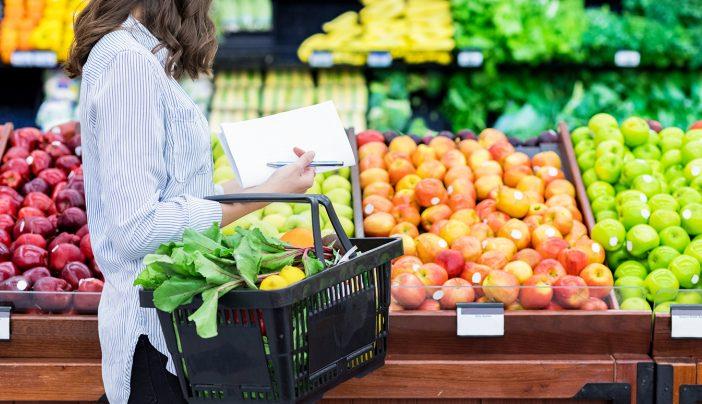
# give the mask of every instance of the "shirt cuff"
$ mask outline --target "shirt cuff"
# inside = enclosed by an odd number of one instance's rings
[[[222,210],[219,202],[196,198],[187,195],[185,198],[187,202],[189,217],[189,227],[197,231],[203,231],[209,228],[214,223],[220,224],[222,220]]]

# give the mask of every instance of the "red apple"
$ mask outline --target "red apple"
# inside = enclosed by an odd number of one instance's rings
[[[583,279],[577,276],[569,275],[565,275],[558,279],[554,284],[554,295],[558,303],[565,308],[572,309],[578,309],[590,298],[587,285]]]
[[[580,273],[580,276],[588,286],[590,296],[598,298],[603,298],[609,295],[614,284],[614,281],[612,273],[609,268],[601,264],[588,264]]]
[[[569,275],[579,275],[581,270],[583,270],[588,264],[588,256],[582,251],[577,249],[571,248],[566,248],[560,252],[558,256],[558,260],[563,266],[566,271]]]
[[[439,292],[441,294],[439,301],[441,308],[451,310],[456,308],[457,303],[466,303],[474,301],[475,297],[475,293],[471,284],[471,283],[461,278],[453,278],[446,281]]]
[[[517,278],[513,275],[505,271],[499,270],[492,270],[488,275],[483,282],[483,290],[486,296],[492,300],[508,305],[514,303],[517,299],[519,295],[519,283]]]
[[[561,264],[557,260],[548,258],[541,261],[534,269],[534,274],[544,274],[548,275],[552,282],[554,282],[567,274],[565,270]]]
[[[553,291],[551,278],[545,274],[538,274],[532,276],[524,282],[519,295],[520,302],[525,309],[544,309],[551,303],[553,295]]]
[[[406,274],[408,273],[400,275],[392,281],[391,290],[392,296],[399,305],[405,309],[414,309],[420,306],[426,298],[425,286],[419,278],[413,274]]]
[[[439,265],[445,269],[447,273],[449,278],[454,278],[460,275],[464,268],[464,264],[465,264],[463,256],[461,252],[451,249],[441,251],[436,255],[435,259],[435,263]]]
[[[608,310],[607,304],[602,300],[598,298],[594,297],[590,297],[587,301],[584,302],[580,308],[581,310],[592,311],[604,311]]]

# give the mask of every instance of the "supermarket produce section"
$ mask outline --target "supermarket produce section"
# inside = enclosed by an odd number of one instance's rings
[[[184,395],[192,402],[249,402],[402,403],[406,402],[487,403],[525,402],[702,403],[702,82],[699,46],[702,35],[702,4],[699,0],[545,1],[469,0],[214,0],[212,13],[220,40],[213,77],[180,80],[182,87],[210,121],[213,182],[220,185],[237,178],[217,134],[222,123],[249,120],[332,100],[345,127],[358,165],[316,175],[307,195],[277,199],[229,225],[187,234],[150,254],[138,279],[142,307],[158,308]],[[60,71],[73,37],[72,18],[86,3],[68,0],[2,0],[0,11],[0,89],[0,134],[0,402],[96,402],[103,393],[96,315],[104,279],[92,251],[84,198],[78,101],[81,83]],[[179,294],[169,287],[189,281],[189,293]],[[239,348],[228,343],[238,331],[246,333]],[[244,368],[231,357],[246,358]]]

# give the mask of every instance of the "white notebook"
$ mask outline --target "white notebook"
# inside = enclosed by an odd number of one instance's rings
[[[332,101],[322,103],[265,117],[234,123],[222,123],[219,136],[224,150],[242,187],[247,188],[264,183],[276,169],[267,166],[268,162],[295,161],[297,158],[293,151],[294,147],[315,151],[315,161],[342,161],[345,168],[357,164],[342,122]],[[342,167],[316,167],[317,172],[333,171]]]

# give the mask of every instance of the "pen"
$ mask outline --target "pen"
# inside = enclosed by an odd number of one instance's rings
[[[341,167],[345,164],[341,161],[315,161],[309,164],[310,167]],[[269,162],[266,166],[273,168],[278,168],[294,163],[292,162]]]

